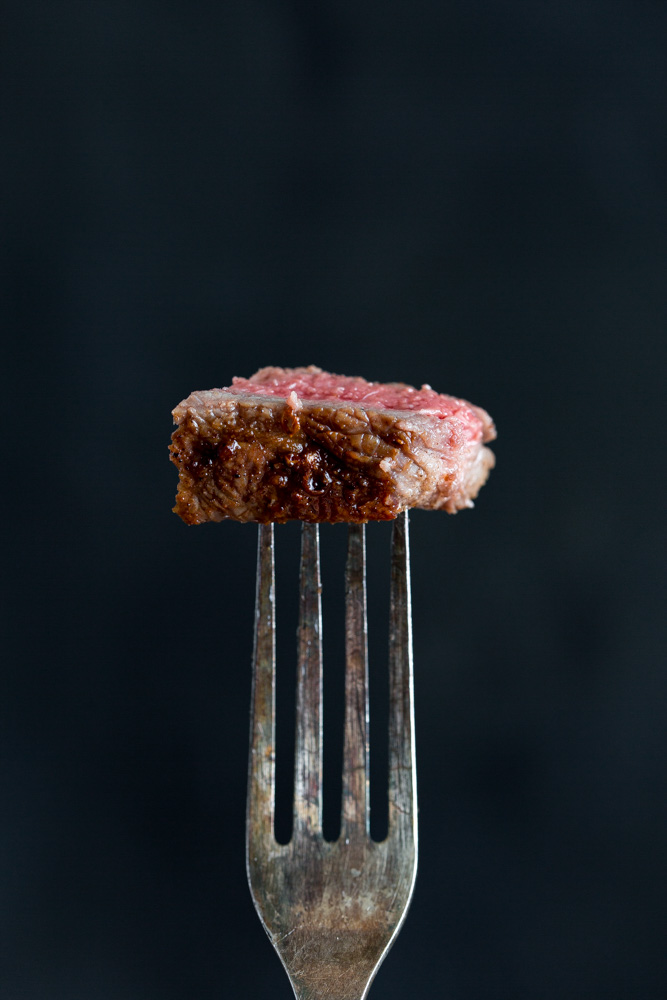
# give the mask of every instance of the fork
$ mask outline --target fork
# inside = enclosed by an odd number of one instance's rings
[[[293,828],[290,843],[280,845],[274,837],[275,625],[274,524],[260,525],[259,530],[246,844],[247,871],[252,897],[261,921],[284,966],[298,1000],[364,1000],[375,975],[402,925],[413,891],[417,861],[417,827],[408,526],[407,511],[394,522],[392,540],[389,658],[390,682],[388,832],[382,843],[372,840],[369,833],[367,651],[365,525],[348,526],[345,626],[346,638],[345,708],[341,828],[337,842],[324,841],[322,830],[322,623],[318,524],[302,524]]]

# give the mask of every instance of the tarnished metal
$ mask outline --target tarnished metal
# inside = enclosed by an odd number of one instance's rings
[[[247,868],[252,897],[261,920],[287,972],[298,1000],[364,1000],[375,974],[401,926],[413,891],[417,861],[417,829],[408,530],[407,511],[395,521],[392,539],[392,572],[389,655],[390,686],[389,753],[389,833],[383,842],[373,842],[368,833],[368,712],[364,525],[350,525],[346,579],[346,696],[341,833],[335,844],[323,840],[321,821],[321,701],[322,643],[318,526],[303,524],[297,696],[294,826],[290,843],[281,846],[274,838],[274,731],[275,641],[273,525],[260,525],[247,826]]]

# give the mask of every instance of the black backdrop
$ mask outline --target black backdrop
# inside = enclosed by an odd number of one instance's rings
[[[193,389],[222,385],[265,364],[309,364],[375,379],[427,383],[487,407],[499,425],[498,465],[473,512],[412,515],[421,867],[411,913],[371,992],[379,998],[662,1000],[667,990],[664,840],[667,834],[663,409],[667,195],[667,10],[662,2],[605,0],[379,3],[237,0],[28,0],[4,4],[2,75],[2,311],[6,342],[4,469],[7,601],[3,710],[2,995],[9,1000],[159,1000],[290,996],[290,987],[254,914],[245,881],[243,826],[256,530],[235,524],[187,528],[170,512],[177,474],[167,459],[171,408]],[[324,528],[330,721],[336,717],[343,527]],[[289,524],[279,531],[282,697],[288,731],[297,534]],[[371,633],[380,719],[386,602],[386,527],[371,526]],[[335,774],[335,725],[326,765]]]

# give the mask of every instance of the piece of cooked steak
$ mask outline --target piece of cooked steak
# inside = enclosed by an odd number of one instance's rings
[[[483,409],[423,386],[420,390],[399,383],[383,384],[328,373],[312,366],[292,369],[264,367],[249,379],[234,378],[231,387],[194,392],[172,411],[177,428],[172,437],[171,458],[181,473],[175,511],[188,525],[231,518],[239,521],[278,522],[294,519],[315,522],[389,520],[410,506],[454,512],[471,505],[494,463],[493,453],[483,444],[496,437],[493,422]]]

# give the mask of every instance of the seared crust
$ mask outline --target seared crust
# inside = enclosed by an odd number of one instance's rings
[[[451,513],[471,505],[494,463],[493,453],[481,443],[494,435],[487,413],[470,406],[468,422],[455,417],[442,419],[417,411],[373,409],[350,401],[308,400],[233,393],[221,389],[193,393],[173,411],[177,428],[172,437],[171,456],[181,475],[175,510],[188,525],[231,518],[238,521],[279,522],[294,519],[315,522],[390,520],[407,507],[443,509]],[[475,434],[470,433],[470,419],[480,422]]]

